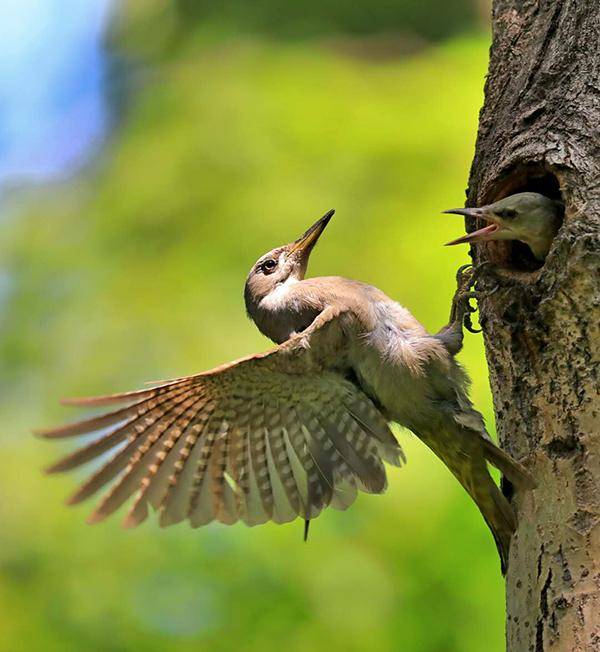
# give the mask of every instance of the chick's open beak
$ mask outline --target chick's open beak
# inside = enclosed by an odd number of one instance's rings
[[[334,210],[330,210],[314,224],[298,239],[293,243],[289,251],[300,255],[307,256],[313,248],[335,212]]]
[[[484,208],[457,208],[443,211],[443,213],[450,214],[456,214],[461,215],[475,219],[482,219],[491,223],[487,226],[462,236],[445,244],[445,246],[449,246],[458,244],[467,243],[480,242],[494,239],[494,235],[500,230],[500,226],[490,214],[486,212]]]

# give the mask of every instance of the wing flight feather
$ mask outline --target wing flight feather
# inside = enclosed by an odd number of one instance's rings
[[[78,405],[126,405],[104,414],[36,434],[51,439],[101,432],[98,438],[50,466],[48,472],[67,471],[113,451],[112,456],[78,489],[68,502],[78,503],[112,482],[110,489],[88,520],[94,523],[104,519],[136,495],[123,524],[132,528],[147,518],[150,506],[158,512],[162,527],[187,519],[194,528],[216,520],[229,524],[241,520],[252,526],[266,521],[287,522],[296,517],[313,519],[328,505],[345,510],[356,498],[357,489],[378,494],[386,489],[386,476],[383,461],[399,465],[405,458],[384,417],[361,389],[343,376],[343,369],[330,369],[320,352],[319,337],[336,326],[328,321],[310,335],[299,335],[269,352],[249,357],[194,376],[188,376],[140,391],[69,401]],[[329,332],[325,336],[329,345],[342,335]]]

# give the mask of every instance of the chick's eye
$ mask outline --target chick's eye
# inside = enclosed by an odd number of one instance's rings
[[[511,219],[515,217],[517,213],[516,210],[512,209],[505,209],[499,212],[499,216],[505,219]]]
[[[277,265],[276,261],[272,259],[268,259],[261,264],[261,269],[265,274],[269,274],[273,272],[275,269]]]

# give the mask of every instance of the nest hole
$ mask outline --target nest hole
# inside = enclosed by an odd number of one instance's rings
[[[544,164],[530,163],[519,165],[504,175],[495,186],[492,192],[486,199],[486,203],[491,203],[510,195],[522,192],[535,192],[564,203],[560,179],[554,171]],[[527,245],[519,241],[489,241],[487,245],[487,256],[494,265],[519,272],[534,272],[544,266],[544,261],[537,260]]]

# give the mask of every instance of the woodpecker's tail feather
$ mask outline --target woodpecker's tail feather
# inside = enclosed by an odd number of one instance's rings
[[[507,570],[511,540],[517,526],[515,515],[512,507],[495,483],[486,469],[483,468],[472,474],[472,482],[465,483],[460,481],[477,505],[494,538],[501,562],[501,571],[504,576]]]
[[[496,447],[483,430],[470,428],[456,419],[449,422],[440,423],[437,431],[423,430],[415,433],[445,464],[473,499],[492,533],[499,553],[502,573],[506,573],[508,562],[511,538],[517,527],[516,519],[512,506],[496,484],[489,472],[487,460],[493,463],[519,487],[530,486],[532,481],[528,473],[516,462],[505,453]]]
[[[533,477],[526,468],[490,440],[484,439],[484,453],[487,461],[501,471],[504,476],[517,488],[523,490],[532,489],[536,487],[536,483]]]
[[[467,396],[461,396],[462,410],[454,414],[454,420],[462,430],[473,431],[473,435],[480,440],[483,447],[483,453],[486,460],[502,472],[516,488],[523,490],[535,488],[536,483],[529,471],[492,441],[488,434],[481,414],[472,408]]]
[[[517,527],[516,517],[513,508],[489,474],[486,461],[494,466],[519,490],[523,491],[535,488],[536,484],[534,479],[527,469],[499,447],[491,440],[485,428],[481,415],[474,410],[455,416],[455,421],[461,426],[458,436],[478,440],[483,460],[477,461],[478,455],[473,455],[472,482],[461,482],[476,503],[494,537],[501,561],[502,575],[506,574],[511,539]]]

